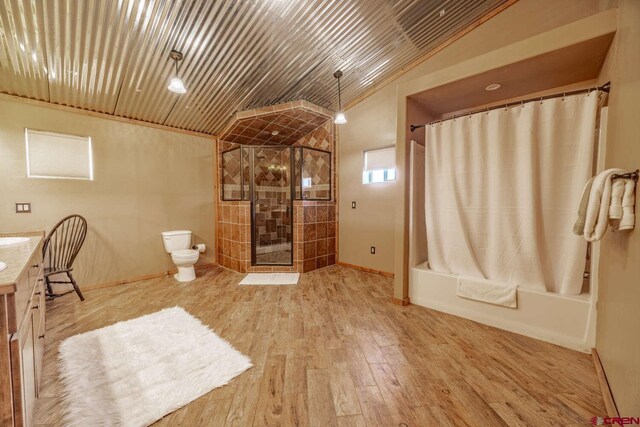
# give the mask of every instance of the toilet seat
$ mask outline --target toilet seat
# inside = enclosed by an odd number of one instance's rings
[[[199,251],[192,249],[185,249],[181,250],[178,250],[171,253],[172,257],[173,257],[181,259],[194,257],[199,255]]]

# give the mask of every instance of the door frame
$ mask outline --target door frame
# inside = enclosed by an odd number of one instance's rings
[[[250,153],[249,158],[249,170],[250,174],[249,187],[250,214],[251,220],[251,266],[293,266],[294,256],[294,225],[295,219],[294,210],[295,188],[295,170],[294,147],[283,145],[262,145],[258,146],[244,146],[249,148]],[[256,223],[255,216],[256,212],[255,193],[255,149],[270,149],[289,150],[289,199],[290,225],[291,231],[290,252],[290,263],[258,263],[256,251],[258,244],[256,240]]]

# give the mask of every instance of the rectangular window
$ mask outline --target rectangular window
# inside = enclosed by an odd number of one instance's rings
[[[363,182],[364,184],[388,182],[396,180],[395,157],[395,146],[369,150],[365,150],[364,155]]]
[[[93,180],[93,172],[91,138],[50,132],[38,131],[30,129],[25,129],[25,137],[27,168],[27,177],[34,178],[72,179]]]

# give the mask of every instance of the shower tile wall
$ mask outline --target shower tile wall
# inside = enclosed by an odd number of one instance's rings
[[[225,201],[220,204],[218,210],[218,263],[227,268],[242,272],[246,271],[245,260],[250,260],[250,254],[247,250],[250,246],[250,235],[247,231],[246,225],[249,223],[249,213],[250,207],[248,202],[231,202]]]
[[[298,215],[297,220],[298,234],[302,236],[302,240],[297,241],[296,246],[296,250],[298,254],[298,258],[302,260],[301,271],[306,272],[331,265],[335,264],[336,260],[336,224],[335,203],[331,202],[310,201],[301,201],[296,214]]]
[[[233,150],[222,154],[222,186],[224,199],[229,200],[241,200],[242,196],[241,185],[242,185],[241,164],[241,150]]]

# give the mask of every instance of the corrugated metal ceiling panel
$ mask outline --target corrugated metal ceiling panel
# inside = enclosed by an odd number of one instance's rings
[[[348,101],[434,47],[448,37],[507,0],[230,0],[52,0],[42,1],[0,0],[0,92],[211,134],[218,132],[236,111],[300,99],[304,99],[330,109],[337,109],[337,88],[332,74],[337,69],[343,70],[343,101]],[[173,73],[173,65],[167,54],[174,48],[184,53],[180,73],[189,91],[183,95],[177,95],[165,89]]]

